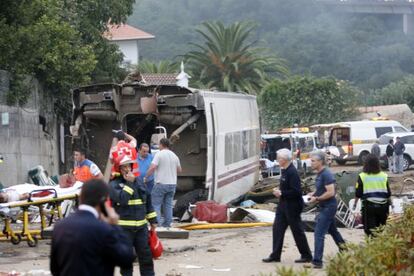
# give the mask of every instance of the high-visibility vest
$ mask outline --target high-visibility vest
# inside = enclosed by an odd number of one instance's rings
[[[91,168],[91,166],[97,166],[93,162],[87,159],[85,159],[82,163],[78,164],[75,164],[74,171],[74,176],[77,181],[85,182],[91,179],[93,179],[97,177],[92,173]]]
[[[388,177],[386,173],[382,172],[377,174],[373,174],[361,173],[359,175],[363,184],[363,199],[367,200],[371,202],[378,203],[382,204],[387,202],[389,196],[387,186],[387,181]]]

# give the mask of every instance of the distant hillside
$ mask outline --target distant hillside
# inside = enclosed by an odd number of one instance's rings
[[[129,23],[155,35],[155,40],[142,43],[141,54],[143,58],[152,60],[173,59],[191,49],[190,42],[197,42],[201,38],[193,31],[202,21],[219,20],[227,23],[248,20],[256,22],[258,26],[256,36],[262,46],[267,47],[287,61],[292,72],[320,76],[332,75],[340,79],[348,80],[362,88],[380,88],[405,76],[414,73],[414,40],[402,33],[401,18],[397,16],[379,16],[340,14],[330,14],[323,7],[309,0],[288,1],[284,0],[173,0],[137,0],[134,13],[129,19]]]

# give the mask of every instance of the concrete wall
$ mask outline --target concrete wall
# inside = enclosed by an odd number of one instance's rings
[[[33,79],[28,79],[32,92],[28,99],[28,103],[23,107],[10,106],[6,105],[5,96],[9,88],[9,80],[7,72],[0,70],[0,154],[4,156],[4,161],[0,166],[0,181],[5,186],[9,186],[29,181],[27,171],[38,165],[42,165],[51,175],[58,174],[59,166],[59,152],[57,120],[53,113],[52,101],[45,98],[37,81]],[[40,124],[40,115],[44,124]]]
[[[124,62],[132,64],[138,64],[139,54],[138,49],[138,45],[137,40],[125,40],[121,41],[117,41],[111,42],[119,46],[120,50],[124,55]]]

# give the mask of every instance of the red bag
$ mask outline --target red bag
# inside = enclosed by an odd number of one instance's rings
[[[213,223],[224,223],[228,221],[227,216],[227,205],[223,204],[219,204],[214,201],[202,201],[196,203],[196,207],[195,209],[194,216],[197,220],[202,221],[207,221]]]
[[[159,258],[162,254],[163,250],[163,246],[156,233],[155,230],[150,230],[149,233],[149,243],[152,255],[153,258],[155,259]]]

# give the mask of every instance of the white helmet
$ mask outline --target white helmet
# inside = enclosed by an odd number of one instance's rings
[[[129,156],[125,155],[121,156],[119,163],[119,166],[127,165],[128,164],[132,164],[136,162],[136,161],[131,159]]]

